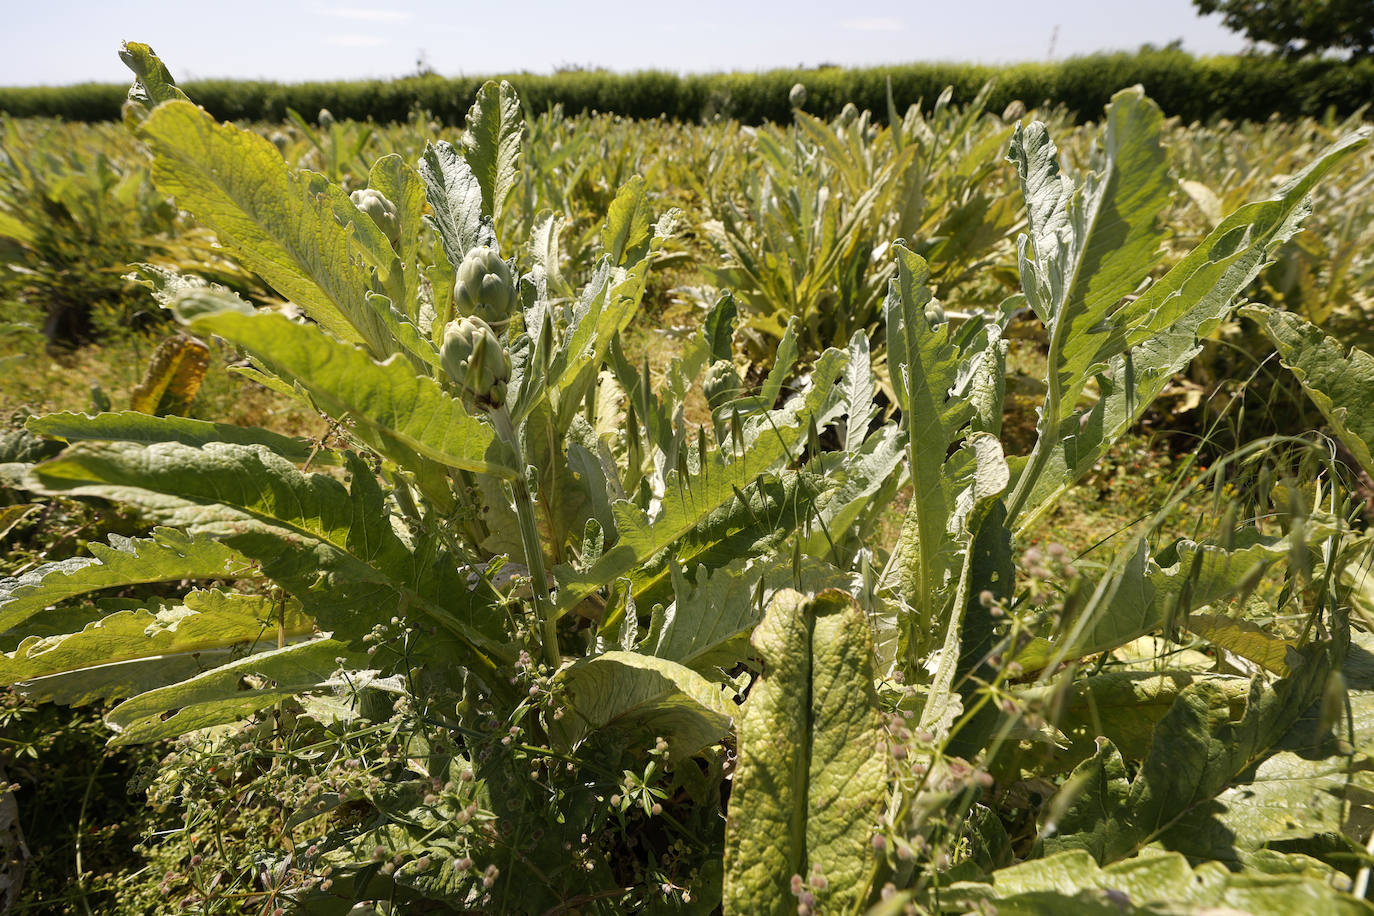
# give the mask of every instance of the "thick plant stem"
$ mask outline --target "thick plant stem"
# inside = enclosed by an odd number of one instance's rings
[[[550,598],[544,564],[543,546],[538,531],[533,498],[528,486],[520,443],[507,407],[503,404],[489,413],[497,433],[513,451],[517,472],[511,484],[521,539],[531,580],[532,593],[541,631],[540,637],[543,660],[555,671],[562,662],[558,646],[554,605]]]

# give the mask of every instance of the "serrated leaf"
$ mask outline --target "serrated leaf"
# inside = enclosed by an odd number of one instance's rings
[[[491,217],[484,210],[482,187],[476,175],[459,151],[446,141],[440,141],[436,144],[427,143],[417,170],[425,185],[427,199],[447,258],[455,268],[462,263],[463,257],[469,249],[482,246],[496,248],[497,242]]]
[[[508,476],[514,473],[503,465],[492,427],[469,414],[460,401],[445,394],[435,381],[417,373],[409,363],[396,357],[380,364],[364,352],[279,315],[216,308],[221,302],[205,293],[194,293],[179,300],[179,313],[195,333],[217,335],[247,348],[281,379],[297,384],[334,417],[351,417],[360,436],[404,466],[415,464],[408,451],[448,466]]]
[[[1014,527],[1024,532],[1105,454],[1108,448],[1155,400],[1173,375],[1184,367],[1200,349],[1198,341],[1230,312],[1235,299],[1255,278],[1277,246],[1295,235],[1307,213],[1306,196],[1323,177],[1369,141],[1367,127],[1333,144],[1268,200],[1247,204],[1228,216],[1193,250],[1139,296],[1113,313],[1113,324],[1125,330],[1125,350],[1111,357],[1098,378],[1099,399],[1089,408],[1075,412],[1037,440],[1036,451],[1017,483],[1012,506]]]
[[[0,657],[0,682],[17,685],[31,701],[77,704],[123,698],[191,676],[228,658],[230,650],[251,651],[275,647],[279,634],[293,641],[312,632],[311,620],[302,614],[298,602],[279,602],[271,598],[198,590],[187,594],[180,604],[155,604],[145,609],[120,611],[89,624],[77,633],[45,637],[29,636],[12,652]]]
[[[127,745],[173,738],[198,729],[238,721],[286,697],[326,687],[342,658],[344,667],[361,665],[367,657],[334,640],[325,638],[264,652],[234,661],[172,685],[148,691],[117,705],[106,716],[107,724],[119,731],[112,744]]]
[[[376,355],[385,356],[390,348],[365,299],[369,286],[368,274],[351,253],[349,230],[336,221],[329,203],[310,192],[307,180],[284,163],[278,150],[265,138],[229,124],[216,124],[205,111],[185,101],[169,101],[159,106],[139,128],[139,135],[154,152],[153,178],[156,185],[213,230],[249,270],[254,271],[328,331],[344,341],[366,343]]]
[[[307,474],[262,447],[211,443],[197,449],[176,443],[157,443],[147,446],[125,443],[84,443],[35,468],[34,475],[46,485],[61,488],[104,485],[141,488],[196,503],[229,506],[263,522],[330,545],[352,561],[361,564],[355,575],[365,579],[376,575],[374,567],[403,580],[409,565],[409,555],[382,514],[368,516],[363,505],[355,501],[341,482],[326,474]],[[354,464],[354,477],[371,479],[370,473]]]
[[[805,552],[814,556],[831,556],[836,565],[844,565],[850,555],[845,551],[848,545],[865,546],[878,518],[890,504],[888,500],[902,478],[901,468],[907,453],[905,437],[901,430],[889,424],[868,437],[854,453],[832,453],[820,459],[819,466],[825,469],[829,478],[839,480],[839,486],[821,495],[811,527],[811,536],[805,543]],[[841,559],[833,558],[837,550]]]
[[[625,271],[617,274],[608,269],[604,261],[574,306],[569,325],[551,358],[546,377],[541,380],[540,393],[554,403],[560,417],[569,417],[570,411],[577,407],[602,366],[614,339],[628,327],[638,310],[646,288],[649,264],[648,258],[642,258]],[[532,398],[519,411],[516,419],[523,419],[538,403]]]
[[[815,592],[847,585],[847,576],[835,567],[805,557],[799,569],[789,559],[739,560],[711,573],[702,565],[695,570],[695,585],[674,567],[672,581],[675,597],[665,610],[659,629],[650,634],[648,651],[655,656],[669,659],[706,673],[715,668],[730,668],[749,654],[748,639],[775,593],[783,587]]]
[[[1235,874],[1216,862],[1192,866],[1182,854],[1152,851],[1102,868],[1084,851],[1068,851],[1000,869],[991,876],[997,911],[1034,916],[1060,916],[1066,912],[1107,915],[1125,912],[1220,913],[1329,913],[1333,916],[1354,916],[1370,912],[1367,904],[1314,878],[1302,875]],[[960,883],[949,889],[952,895],[977,891],[978,885]]]
[[[780,475],[759,478],[707,515],[663,555],[648,561],[632,572],[630,578],[638,600],[648,602],[659,600],[668,583],[670,558],[683,568],[694,569],[701,564],[712,571],[738,559],[763,555],[777,547],[811,517],[817,500],[828,489],[826,480],[805,472],[786,472]]]
[[[466,116],[466,133],[463,138],[464,157],[474,173],[481,189],[483,213],[498,224],[504,204],[514,186],[518,171],[517,167],[525,126],[519,99],[511,85],[503,80],[499,83],[489,80],[479,90]]]
[[[1027,205],[1030,235],[1021,242],[1021,273],[1026,299],[1049,329],[1049,394],[1046,404],[1046,428],[1054,430],[1074,409],[1082,389],[1109,357],[1124,349],[1127,329],[1117,321],[1114,313],[1152,267],[1166,233],[1157,223],[1173,194],[1165,155],[1159,141],[1163,117],[1157,106],[1137,86],[1117,93],[1108,107],[1102,145],[1080,189],[1059,173],[1057,152],[1044,125],[1037,122],[1014,133],[1008,158],[1015,164]]]
[[[685,480],[675,471],[668,473],[660,511],[653,519],[632,503],[623,500],[614,503],[618,541],[588,570],[558,567],[558,607],[565,612],[601,587],[619,578],[692,531],[701,521],[761,475],[773,472],[792,456],[792,451],[805,434],[807,420],[818,412],[845,361],[841,353],[830,349],[818,361],[809,391],[780,409],[750,419],[744,432],[748,445],[743,453],[728,461],[716,450],[701,458],[702,466]]]
[[[489,673],[492,657],[504,657],[505,629],[501,617],[492,612],[490,589],[472,590],[455,563],[436,562],[418,565],[393,530],[382,492],[369,469],[355,456],[350,456],[351,490],[326,474],[307,474],[259,447],[218,444],[195,449],[171,442],[142,447],[120,443],[79,445],[35,470],[35,476],[52,488],[103,495],[140,506],[144,511],[220,539],[259,564],[264,574],[279,582],[304,603],[307,612],[340,638],[360,639],[380,612],[413,610],[425,614],[460,639],[465,662]],[[460,652],[460,647],[444,642],[445,652]]]
[[[974,686],[964,681],[992,648],[992,622],[980,596],[986,590],[998,601],[1009,600],[1014,583],[1014,566],[1006,510],[1001,498],[1007,484],[1007,467],[997,438],[985,433],[974,433],[969,440],[969,450],[974,452],[975,469],[972,482],[962,499],[968,504],[956,529],[962,532],[962,564],[947,617],[943,621],[942,640],[919,721],[922,727],[946,735]]]
[[[926,285],[930,270],[925,261],[900,245],[894,246],[898,274],[890,283],[884,308],[887,326],[889,370],[906,437],[913,493],[889,567],[891,572],[887,583],[911,609],[922,630],[930,630],[947,601],[958,562],[957,532],[949,530],[956,511],[957,495],[964,485],[945,463],[950,449],[972,416],[972,404],[953,394],[960,371],[959,354],[949,340],[949,324],[925,313],[933,301]]]
[[[0,632],[13,629],[45,609],[65,600],[102,589],[165,581],[220,579],[235,579],[254,574],[252,565],[239,553],[213,540],[193,537],[169,528],[155,528],[149,539],[131,539],[111,534],[109,546],[95,543],[90,546],[92,557],[81,557],[49,563],[16,577],[0,580]]]
[[[35,433],[72,443],[97,440],[146,443],[161,442],[174,442],[197,447],[214,441],[243,445],[262,445],[288,460],[299,463],[308,460],[312,453],[312,446],[308,441],[279,434],[265,429],[245,427],[181,417],[156,417],[134,411],[100,413],[93,416],[68,412],[29,418],[25,428]]]

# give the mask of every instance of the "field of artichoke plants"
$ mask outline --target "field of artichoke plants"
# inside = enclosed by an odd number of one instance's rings
[[[121,51],[135,77],[121,126],[6,119],[0,139],[0,397],[7,422],[0,434],[0,765],[0,905],[18,913],[738,913],[1367,913],[1374,854],[1374,359],[1364,349],[1374,302],[1374,150],[1361,120],[1182,125],[1165,119],[1141,87],[1125,88],[1092,120],[946,97],[817,120],[797,86],[790,125],[679,124],[525,110],[510,84],[487,83],[462,126],[337,122],[325,111],[274,125],[217,123],[185,95],[146,45]]]

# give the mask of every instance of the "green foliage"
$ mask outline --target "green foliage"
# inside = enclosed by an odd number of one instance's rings
[[[881,332],[882,295],[895,267],[883,249],[903,239],[938,265],[937,292],[974,305],[1004,296],[981,287],[981,274],[1009,244],[1017,214],[997,189],[997,153],[1009,133],[982,111],[986,90],[961,112],[951,108],[948,89],[927,112],[915,104],[887,130],[873,125],[871,114],[850,108],[829,124],[796,109],[792,132],[766,125],[755,133],[755,145],[705,188],[711,216],[703,227],[722,264],[703,268],[716,286],[734,291],[743,310],[749,356],[769,366],[772,352],[791,341],[809,353]]]
[[[1166,251],[1172,194],[1161,111],[1136,87],[1116,94],[1093,143],[1062,158],[1043,122],[1015,126],[940,99],[881,130],[855,108],[828,124],[797,110],[794,129],[755,132],[769,175],[738,206],[758,209],[759,237],[740,219],[729,237],[739,295],[719,294],[665,367],[629,357],[630,332],[679,222],[647,179],[621,175],[638,153],[549,176],[536,151],[564,165],[610,147],[618,127],[557,147],[558,114],[527,123],[509,86],[485,84],[458,138],[414,137],[408,150],[353,169],[368,141],[322,111],[330,175],[293,168],[290,148],[213,119],[181,94],[146,46],[126,46],[137,79],[125,116],[153,156],[152,178],[293,306],[255,308],[226,288],[147,267],[138,274],[188,332],[240,348],[243,374],[328,420],[329,434],[312,443],[271,431],[134,411],[36,416],[8,448],[3,478],[24,495],[12,525],[47,499],[106,500],[133,507],[154,532],[18,571],[0,585],[0,678],[36,699],[118,701],[105,717],[124,745],[181,736],[174,758],[147,785],[185,819],[179,836],[149,853],[168,861],[159,896],[216,913],[241,905],[341,914],[360,901],[410,909],[748,912],[907,906],[939,911],[981,898],[1032,912],[1054,900],[1098,906],[1104,885],[1154,868],[1169,904],[1304,899],[1358,907],[1370,747],[1368,657],[1349,619],[1363,546],[1348,534],[1351,508],[1324,477],[1254,446],[1208,473],[1232,509],[1194,520],[1187,539],[1168,539],[1182,497],[1099,553],[1080,559],[1023,541],[1156,399],[1298,227],[1315,184],[1367,144],[1367,131],[1337,141],[1274,191]],[[1004,438],[1009,336],[1035,319],[1044,328],[1043,395],[1027,455]],[[1360,439],[1333,383],[1361,366],[1279,318],[1264,321],[1344,438]],[[998,209],[1000,173],[1017,177],[1027,212],[1015,266],[1007,259],[1016,213]],[[753,250],[822,254],[816,270],[742,270]],[[901,492],[906,514],[892,546],[875,537]],[[1238,878],[1158,852],[1162,847],[1243,870]],[[766,304],[777,279],[817,295]],[[958,317],[936,298],[978,292]],[[1292,822],[1279,820],[1300,796],[1320,799]],[[1260,481],[1238,496],[1232,463]],[[842,316],[823,297],[854,292]],[[769,211],[759,187],[790,200]],[[1006,144],[1011,171],[989,162]]]
[[[1222,14],[1222,24],[1229,29],[1243,33],[1250,42],[1272,45],[1278,53],[1291,58],[1322,54],[1327,51],[1350,52],[1356,58],[1368,56],[1374,49],[1374,10],[1359,0],[1321,0],[1317,3],[1298,0],[1265,0],[1259,3],[1236,0],[1193,0],[1200,14]]]

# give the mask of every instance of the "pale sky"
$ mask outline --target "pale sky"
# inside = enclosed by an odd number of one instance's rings
[[[1243,40],[1219,26],[1218,17],[1199,18],[1190,0],[866,0],[860,3],[699,0],[695,2],[553,2],[549,0],[413,0],[388,4],[371,0],[233,0],[217,3],[90,0],[3,0],[4,53],[0,55],[0,85],[64,84],[84,81],[125,82],[130,78],[115,53],[122,39],[150,43],[179,80],[203,77],[262,78],[285,81],[399,76],[415,72],[419,56],[443,75],[552,71],[561,66],[603,67],[619,71],[659,69],[683,72],[748,71],[829,63],[853,66],[939,60],[996,63],[1056,59],[1103,50],[1133,50],[1145,43],[1163,45],[1180,38],[1185,49],[1203,55],[1241,50]]]

